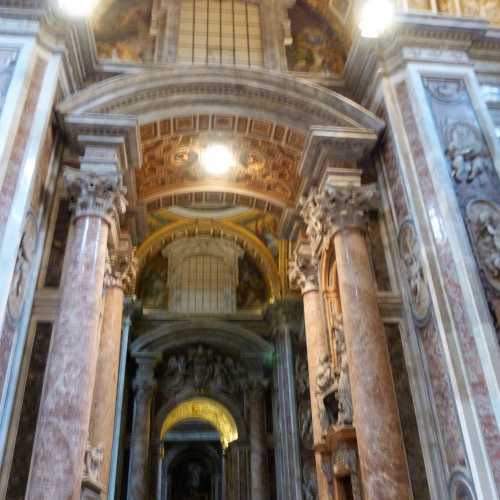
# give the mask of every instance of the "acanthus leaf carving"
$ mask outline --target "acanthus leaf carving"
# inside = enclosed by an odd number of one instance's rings
[[[335,186],[328,183],[321,192],[316,188],[312,188],[308,196],[301,199],[300,205],[301,207],[300,214],[306,225],[306,233],[309,239],[313,255],[317,257],[324,251],[328,249],[335,234],[343,229],[350,228],[366,229],[368,212],[378,209],[380,200],[376,184],[357,186]]]
[[[122,288],[127,295],[133,295],[135,290],[138,265],[137,259],[135,255],[135,248],[131,251],[116,251],[111,254],[106,264],[104,283],[106,288],[110,288],[115,287]]]
[[[289,279],[292,286],[300,289],[303,295],[308,292],[319,289],[319,263],[318,259],[310,255],[296,251],[294,257],[289,266]]]
[[[100,217],[110,224],[114,221],[117,222],[120,216],[125,213],[127,204],[125,196],[126,192],[126,188],[123,183],[121,174],[116,173],[98,174],[67,167],[64,172],[64,182],[73,202],[73,208],[75,212],[75,218],[90,216]]]

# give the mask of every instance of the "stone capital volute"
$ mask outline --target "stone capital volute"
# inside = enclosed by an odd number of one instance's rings
[[[126,207],[126,198],[125,200],[126,189],[123,185],[122,176],[117,172],[108,172],[100,174],[66,167],[63,174],[65,186],[72,200],[72,205],[75,220],[82,217],[99,217],[106,221],[110,226],[119,221],[119,216],[125,213]]]
[[[300,289],[302,294],[305,294],[309,292],[319,290],[319,261],[315,256],[298,252],[295,252],[294,257],[289,266],[289,277],[291,285]]]
[[[301,199],[300,206],[300,213],[306,225],[306,232],[310,242],[312,254],[319,258],[322,252],[328,249],[333,237],[339,232],[347,229],[366,230],[367,226],[367,214],[379,208],[379,195],[376,184],[358,186],[354,185],[347,185],[337,186],[327,183],[321,191],[316,188],[312,188],[308,196]]]

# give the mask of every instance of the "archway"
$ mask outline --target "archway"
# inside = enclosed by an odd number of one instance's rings
[[[161,438],[162,456],[158,489],[160,500],[222,500],[224,496],[224,489],[227,479],[224,473],[225,469],[226,453],[230,445],[238,440],[238,430],[236,422],[228,408],[219,402],[204,396],[188,399],[174,407],[165,418],[161,430]]]

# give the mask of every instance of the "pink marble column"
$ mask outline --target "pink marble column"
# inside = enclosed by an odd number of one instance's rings
[[[327,500],[332,498],[331,481],[331,465],[320,452],[325,443],[325,434],[327,430],[322,420],[318,398],[318,378],[320,365],[322,360],[329,359],[330,353],[327,328],[323,308],[323,304],[319,289],[318,275],[319,277],[318,261],[310,255],[310,251],[302,246],[296,253],[290,268],[290,281],[300,288],[303,296],[304,310],[304,318],[306,339],[311,406],[312,423],[315,452],[317,482],[319,498]]]
[[[160,357],[154,354],[140,354],[135,357],[138,366],[136,376],[134,380],[134,409],[131,438],[127,500],[149,500],[149,458],[151,434],[151,409],[153,397],[156,386],[154,371]]]
[[[66,185],[75,202],[74,232],[67,251],[68,263],[62,283],[60,308],[48,361],[44,392],[41,403],[26,499],[32,500],[59,499],[79,499],[83,473],[83,461],[87,441],[99,339],[99,327],[108,232],[117,211],[124,209],[121,178],[118,174],[99,175],[68,168],[64,174]]]
[[[93,400],[89,432],[89,441],[92,446],[102,450],[103,458],[100,480],[105,496],[108,491],[110,466],[112,452],[119,366],[123,315],[124,291],[135,279],[135,265],[132,254],[132,246],[129,240],[125,239],[123,241],[125,248],[120,248],[111,253],[104,279],[105,293],[102,324]]]
[[[376,282],[371,267],[364,231],[366,224],[365,217],[368,211],[378,206],[378,195],[374,185],[355,187],[336,187],[327,185],[323,194],[314,193],[313,197],[304,203],[302,214],[308,225],[309,237],[316,242],[318,249],[325,248],[333,238],[336,257],[352,397],[354,420],[358,445],[364,500],[405,500],[411,498],[409,480],[396,399],[384,329],[378,306]]]
[[[268,472],[267,461],[267,439],[266,424],[265,393],[264,389],[260,384],[256,384],[249,392],[249,430],[250,452],[251,478],[251,500],[268,500],[270,497]]]

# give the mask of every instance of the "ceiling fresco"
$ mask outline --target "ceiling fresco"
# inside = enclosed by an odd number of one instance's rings
[[[152,0],[104,0],[99,3],[92,20],[93,27],[95,35],[98,58],[116,61],[125,61],[139,63],[149,62],[153,60],[154,46],[154,38],[150,35],[152,7]]]
[[[199,188],[204,186],[206,191],[222,192],[227,191],[254,193],[260,198],[272,200],[283,206],[291,205],[294,201],[300,182],[297,170],[305,140],[304,135],[298,131],[270,122],[243,116],[219,115],[197,115],[167,119],[141,126],[141,144],[143,156],[143,167],[137,174],[137,185],[139,198],[148,202],[148,210],[167,206],[162,201],[161,206],[149,204],[154,199],[164,197],[170,193],[196,187],[196,192],[204,191]],[[226,143],[233,151],[235,163],[231,173],[222,177],[208,176],[200,165],[199,156],[204,146],[215,141]],[[248,203],[236,203],[245,206],[252,206]]]
[[[343,71],[346,58],[345,50],[342,43],[327,21],[322,17],[304,1],[298,0],[294,6],[289,10],[293,43],[286,47],[288,69],[292,71],[320,73],[339,73]],[[342,6],[345,15],[348,8],[348,3]]]

